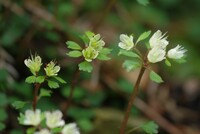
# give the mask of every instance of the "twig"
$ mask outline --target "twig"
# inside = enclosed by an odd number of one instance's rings
[[[131,97],[129,101],[125,115],[121,125],[120,132],[120,134],[124,134],[127,123],[129,116],[130,112],[133,102],[136,97],[136,96],[138,93],[139,89],[139,85],[142,77],[144,73],[146,68],[143,66],[142,67],[139,73],[135,86],[131,95]]]
[[[36,109],[36,107],[38,99],[38,94],[41,84],[37,83],[36,82],[34,92],[34,96],[32,105],[34,112]]]

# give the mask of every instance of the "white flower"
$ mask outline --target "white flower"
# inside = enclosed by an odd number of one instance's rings
[[[41,111],[38,109],[34,111],[32,110],[26,110],[25,114],[25,118],[23,124],[25,125],[29,125],[38,126],[40,124],[41,120]]]
[[[90,62],[98,56],[99,52],[100,51],[95,50],[94,48],[89,46],[90,47],[88,47],[82,51],[82,53],[86,61]]]
[[[162,32],[159,30],[157,30],[152,36],[149,41],[150,45],[151,48],[158,47],[162,48],[163,49],[167,48],[166,47],[169,43],[167,40],[167,38],[164,33],[162,36]]]
[[[35,56],[31,55],[31,58],[27,59],[26,58],[24,62],[25,64],[30,70],[34,75],[36,75],[37,71],[38,73],[42,64],[41,61],[42,61],[40,56],[36,55]]]
[[[166,51],[158,47],[154,47],[156,48],[151,49],[148,54],[147,59],[148,57],[149,62],[154,63],[162,61],[164,58],[165,60],[165,57]]]
[[[51,134],[51,132],[47,129],[43,129],[38,132],[33,133],[35,134]]]
[[[100,34],[96,34],[98,35],[95,35],[89,38],[90,39],[89,46],[94,48],[95,50],[100,51],[103,47],[105,44],[105,43],[101,38]]]
[[[63,131],[62,129],[62,134],[80,134],[80,133],[77,127],[76,123],[71,123],[69,124],[64,126]]]
[[[174,59],[181,59],[184,55],[184,54],[187,50],[182,47],[179,45],[176,46],[176,47],[168,51],[168,54],[167,54],[169,58]]]
[[[62,116],[63,116],[61,111],[57,110],[52,112],[47,112],[45,113],[46,119],[46,125],[50,128],[60,127],[64,125],[65,123],[63,119],[62,121]]]
[[[129,49],[133,48],[134,44],[133,41],[133,37],[131,34],[130,36],[123,34],[121,34],[120,37],[120,41],[121,41],[118,45],[119,47],[126,50],[131,50]]]
[[[47,64],[47,65],[44,69],[46,73],[46,75],[50,77],[53,76],[57,76],[57,74],[60,70],[60,66],[55,66],[55,64],[52,60],[51,62]]]

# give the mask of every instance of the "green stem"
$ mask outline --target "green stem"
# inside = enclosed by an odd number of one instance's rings
[[[139,89],[139,85],[141,80],[146,68],[145,67],[144,65],[143,65],[140,70],[136,83],[132,93],[131,96],[130,100],[129,100],[126,112],[122,122],[120,130],[120,134],[124,134],[125,132],[125,131],[127,124],[129,116],[133,102],[136,97],[136,96],[138,93]]]

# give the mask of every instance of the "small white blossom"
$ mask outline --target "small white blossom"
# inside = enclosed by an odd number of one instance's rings
[[[40,56],[36,55],[35,56],[31,55],[31,58],[27,59],[26,58],[24,62],[25,64],[30,70],[34,75],[36,75],[37,71],[38,73],[42,64],[41,61],[42,61]]]
[[[121,34],[120,36],[120,40],[121,42],[117,45],[121,48],[127,50],[129,50],[134,47],[133,38],[133,37],[131,34],[130,36],[123,34]]]
[[[179,45],[176,46],[176,47],[168,51],[168,52],[167,56],[172,59],[181,59],[184,55],[184,54],[187,50],[182,47]]]
[[[62,134],[80,134],[80,133],[77,127],[76,123],[72,123],[65,125],[62,131]]]
[[[165,49],[166,47],[169,43],[167,40],[167,35],[166,37],[164,33],[162,36],[162,32],[159,30],[157,30],[152,36],[149,41],[151,49],[152,48],[157,47],[161,47],[159,48]]]
[[[52,128],[64,126],[65,123],[63,119],[62,121],[62,116],[63,116],[62,112],[58,110],[51,112],[47,112],[45,113],[46,119],[46,125],[50,128]]]
[[[34,111],[32,110],[26,110],[25,114],[25,118],[23,124],[25,125],[29,125],[38,126],[40,124],[41,120],[41,111],[38,109]]]
[[[82,53],[86,61],[90,62],[98,56],[99,52],[100,51],[95,50],[94,48],[89,46],[90,47],[88,47],[82,51]]]
[[[149,52],[147,57],[149,62],[154,63],[162,61],[164,58],[165,60],[165,57],[166,51],[160,48],[156,47],[152,49],[149,51]]]
[[[57,76],[57,74],[60,70],[60,66],[55,66],[55,64],[52,60],[51,62],[47,64],[47,65],[44,69],[46,73],[46,75],[50,77],[53,76]]]
[[[53,134],[47,129],[43,129],[38,132],[33,133],[35,134]]]
[[[103,47],[105,44],[105,43],[101,38],[100,34],[96,34],[98,35],[95,35],[89,38],[90,39],[89,44],[89,46],[94,48],[95,50],[100,51]]]

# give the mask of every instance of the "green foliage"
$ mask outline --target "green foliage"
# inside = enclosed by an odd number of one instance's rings
[[[171,64],[169,60],[167,59],[166,58],[165,63],[167,66],[171,67]]]
[[[0,107],[3,107],[7,105],[9,100],[8,100],[7,96],[3,93],[0,92],[0,101],[1,99],[0,103]]]
[[[147,38],[148,38],[151,33],[151,31],[147,31],[147,32],[142,33],[139,37],[136,42],[136,44],[141,41]]]
[[[128,72],[136,69],[140,67],[141,65],[138,61],[126,60],[125,61],[123,64],[123,66]]]
[[[82,50],[82,49],[79,44],[78,44],[75,42],[71,41],[67,41],[66,43],[68,46],[68,48],[76,50]]]
[[[39,98],[44,97],[50,97],[52,92],[52,91],[42,88],[40,91]]]
[[[1,107],[0,112],[0,116],[1,114],[0,119],[0,121],[5,121],[7,119],[8,115],[6,111],[6,109],[2,109]]]
[[[24,107],[28,102],[22,101],[16,101],[12,103],[12,106],[16,109],[20,109]]]
[[[110,60],[110,57],[106,56],[111,53],[112,50],[108,48],[102,48],[104,49],[100,50],[99,54],[97,58],[97,59],[102,60]]]
[[[21,123],[23,125],[24,124],[24,120],[25,118],[24,114],[20,113],[17,119],[18,119],[20,125]]]
[[[0,123],[0,130],[1,132],[4,128],[5,129],[6,126],[1,122]]]
[[[36,83],[40,83],[40,84],[44,82],[45,80],[45,76],[38,76],[36,79]]]
[[[54,77],[52,78],[54,78],[58,81],[63,84],[66,84],[67,82],[65,80],[58,76]]]
[[[36,81],[36,76],[30,76],[26,78],[25,81],[26,82],[30,84],[37,82]]]
[[[149,122],[148,122],[145,124],[141,126],[141,128],[145,133],[150,134],[157,134],[158,132],[158,126],[155,122],[151,121]]]
[[[82,56],[82,52],[74,50],[75,51],[69,51],[71,52],[67,53],[68,56],[76,58]]]
[[[77,66],[79,66],[79,70],[90,72],[91,72],[93,68],[91,64],[92,63],[90,63],[86,61],[82,62]]]
[[[57,82],[49,80],[46,81],[48,81],[48,85],[49,87],[54,89],[59,87],[59,84]]]
[[[162,83],[163,81],[161,77],[156,73],[153,71],[151,71],[150,74],[150,79],[155,82],[158,83]]]
[[[139,55],[131,51],[127,51],[127,50],[120,49],[119,53],[117,54],[119,55],[123,55],[128,57],[139,58]]]
[[[90,132],[94,127],[94,126],[91,120],[87,119],[79,119],[81,120],[77,120],[77,123],[80,128],[85,132]]]
[[[137,0],[138,3],[144,6],[148,5],[149,4],[149,0]]]
[[[26,134],[35,134],[33,133],[37,130],[36,129],[35,127],[30,127],[32,128],[28,128],[26,131]]]

